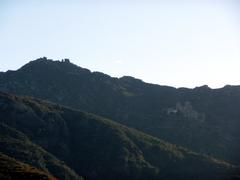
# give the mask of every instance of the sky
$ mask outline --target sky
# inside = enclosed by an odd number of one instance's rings
[[[240,1],[236,0],[131,0],[48,0],[0,0],[0,71],[15,70],[32,60],[45,56],[51,59],[58,60],[69,58],[71,62],[92,71],[100,71],[115,77],[120,77],[126,75],[135,77],[151,83],[179,87],[187,87],[192,88],[198,86],[207,85],[213,88],[220,88],[227,84],[234,85],[240,85]]]

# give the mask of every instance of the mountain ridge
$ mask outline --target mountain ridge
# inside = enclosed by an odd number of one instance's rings
[[[23,69],[27,67],[25,66],[31,65],[35,63],[39,64],[40,63],[49,62],[63,64],[67,64],[73,66],[71,67],[76,67],[81,69],[86,72],[88,72],[92,74],[100,74],[116,79],[130,79],[145,82],[143,83],[149,84],[161,86],[169,87],[177,89],[189,89],[191,90],[200,88],[204,88],[214,90],[222,89],[232,87],[240,88],[240,85],[235,85],[227,84],[221,87],[215,88],[211,88],[209,85],[205,84],[199,86],[191,87],[193,88],[181,86],[182,87],[176,87],[168,85],[163,85],[156,83],[151,82],[147,82],[139,78],[137,78],[133,76],[128,75],[124,75],[120,77],[115,77],[107,74],[100,71],[91,70],[87,68],[84,68],[71,62],[70,60],[66,58],[67,59],[57,60],[49,59],[46,57],[42,57],[35,60],[32,60],[27,63],[21,67],[15,70],[12,70],[0,71],[0,75],[6,73],[15,72],[21,69]]]
[[[240,114],[238,108],[240,105],[240,90],[239,86],[228,86],[218,89],[212,89],[206,86],[198,87],[193,89],[183,88],[177,88],[146,83],[133,77],[113,78],[103,73],[95,73],[72,64],[68,61],[54,61],[41,58],[32,62],[23,68],[13,72],[3,73],[0,76],[0,90],[11,93],[31,96],[68,106],[72,108],[79,109],[99,115],[144,132],[151,135],[161,138],[173,143],[186,147],[195,151],[217,157],[238,165],[240,162],[240,157],[237,152],[240,148],[239,142],[240,134],[238,131]]]

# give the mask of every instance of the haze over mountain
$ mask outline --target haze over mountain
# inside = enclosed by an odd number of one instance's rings
[[[0,170],[0,180],[135,180],[240,180],[240,70],[240,0],[169,0],[120,0],[89,0],[40,0],[0,0]]]
[[[119,1],[113,0],[92,0],[88,1],[80,0],[43,0],[39,1],[33,0],[0,0],[0,46],[1,52],[0,56],[1,62],[0,71],[15,69],[26,63],[31,59],[35,59],[44,55],[54,59],[69,57],[74,63],[86,68],[103,72],[115,77],[120,77],[124,75],[129,75],[140,78],[147,82],[169,85],[176,87],[192,87],[207,84],[211,87],[223,87],[226,83],[239,85],[240,47],[240,0],[169,0],[123,0]]]
[[[239,145],[240,134],[238,130],[240,126],[240,86],[228,86],[218,89],[212,89],[207,86],[198,87],[193,89],[182,88],[178,89],[172,87],[150,84],[132,77],[113,78],[101,72],[93,72],[75,65],[67,59],[60,61],[55,61],[44,58],[40,58],[25,65],[16,71],[9,71],[0,73],[0,91],[8,93],[31,96],[38,98],[22,97],[1,93],[0,100],[0,119],[2,124],[1,139],[0,151],[5,154],[45,171],[60,179],[64,177],[73,178],[80,178],[79,175],[87,179],[188,179],[196,178],[203,179],[226,179],[238,175],[237,168],[240,164]],[[41,156],[46,157],[51,157],[52,166],[64,169],[65,175],[50,169],[37,160]],[[25,157],[27,153],[38,152],[39,156],[35,157],[36,163]],[[60,105],[45,102],[39,99],[51,101]],[[77,110],[83,110],[97,115],[88,114]],[[95,115],[102,116],[112,120],[105,119]],[[45,159],[44,163],[49,163],[49,159]],[[67,164],[60,164],[61,159]],[[11,144],[15,144],[13,149]],[[45,153],[50,155],[41,155]]]

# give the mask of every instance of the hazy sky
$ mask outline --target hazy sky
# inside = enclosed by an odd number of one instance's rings
[[[0,0],[0,71],[5,71],[9,69],[16,69],[31,60],[45,56],[52,59],[70,58],[73,63],[94,71],[100,71],[113,76],[120,77],[124,75],[130,75],[142,79],[147,82],[178,87],[193,87],[208,84],[211,88],[221,87],[227,84],[240,84],[240,1],[236,0],[198,0],[174,0],[155,0],[111,0],[107,1],[93,0],[57,0]]]

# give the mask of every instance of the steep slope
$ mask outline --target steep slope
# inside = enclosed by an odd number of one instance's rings
[[[0,105],[1,137],[0,148],[2,152],[15,158],[20,160],[29,162],[28,158],[33,159],[29,154],[35,155],[32,143],[34,143],[53,154],[77,172],[82,175],[87,179],[154,179],[199,179],[230,179],[233,175],[238,174],[235,167],[225,162],[181,148],[161,140],[100,117],[90,114],[31,98],[15,96],[3,93],[0,93]],[[42,157],[38,158],[33,161],[41,161]],[[52,160],[44,160],[43,162],[47,163]],[[25,142],[30,140],[33,142],[31,143]],[[17,141],[25,141],[20,143]]]
[[[31,166],[24,163],[18,161],[13,158],[12,158],[1,153],[0,154],[0,179],[9,180],[20,180],[18,179],[25,180],[37,180],[35,179],[42,180],[56,180],[53,176],[49,174]]]
[[[196,151],[227,160],[235,164],[240,164],[240,157],[239,153],[240,147],[240,131],[238,130],[240,126],[240,90],[239,86],[229,86],[219,89],[211,89],[206,86],[190,89],[182,88],[178,89],[170,87],[149,84],[137,79],[131,77],[113,78],[102,73],[96,72],[91,73],[89,70],[81,68],[67,61],[53,61],[45,58],[41,58],[27,64],[16,71],[10,71],[0,74],[0,88],[2,91],[25,95],[33,96],[75,108],[80,109],[109,118],[157,137],[162,138],[173,143],[187,147]]]
[[[73,171],[62,162],[60,161],[52,155],[47,152],[39,146],[31,142],[26,135],[2,123],[3,118],[1,118],[0,129],[0,153],[4,153],[4,154],[17,159],[18,161],[26,163],[34,167],[36,167],[42,171],[47,172],[44,174],[50,173],[59,179],[78,180],[84,179],[80,177]],[[10,177],[18,179],[15,176],[21,175],[21,170],[18,175],[14,173],[14,164],[17,166],[21,165],[17,162],[12,161],[8,161],[12,163],[10,167],[2,165],[2,172],[5,172],[4,168],[9,170],[9,173],[6,172]],[[31,169],[29,169],[29,175],[27,172],[28,167],[23,164],[23,172],[26,172],[26,176],[31,175]],[[33,172],[35,171],[33,168]]]

